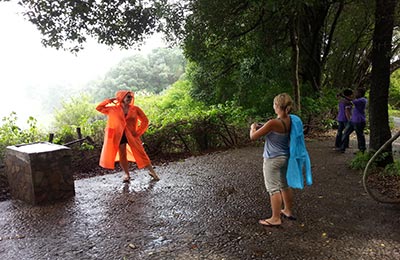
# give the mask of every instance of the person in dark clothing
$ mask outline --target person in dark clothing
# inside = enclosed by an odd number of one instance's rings
[[[338,127],[335,142],[335,146],[336,148],[340,148],[341,146],[343,135],[344,130],[346,127],[350,122],[352,110],[352,105],[351,101],[353,93],[353,91],[349,89],[347,89],[337,96],[342,98],[339,100],[338,109],[338,113],[337,117]],[[349,138],[347,138],[343,141],[345,142],[345,147],[348,148],[349,144]]]
[[[358,148],[360,152],[364,152],[366,149],[366,143],[365,139],[364,130],[366,126],[366,112],[365,114],[367,104],[367,100],[365,97],[365,90],[362,88],[358,88],[355,93],[355,99],[351,101],[354,107],[352,113],[350,123],[345,129],[344,132],[341,145],[339,150],[344,153],[346,149],[346,144],[345,140],[348,139],[352,132],[355,131],[357,136]]]

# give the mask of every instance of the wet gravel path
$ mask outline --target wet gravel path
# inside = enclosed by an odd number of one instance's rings
[[[332,141],[311,141],[307,143],[313,166],[314,185],[295,192],[297,221],[284,221],[280,228],[261,227],[257,222],[270,214],[268,197],[263,185],[261,147],[247,147],[188,159],[157,167],[162,180],[153,183],[145,171],[138,171],[130,185],[122,185],[121,174],[113,174],[75,181],[76,197],[68,201],[52,205],[35,207],[13,200],[0,202],[0,259],[230,259],[400,259],[400,205],[384,205],[374,201],[363,191],[360,173],[348,169],[348,162],[352,157],[352,153],[338,154],[331,149]]]

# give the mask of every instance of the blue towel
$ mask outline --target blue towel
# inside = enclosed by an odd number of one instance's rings
[[[310,160],[309,155],[306,149],[303,130],[303,124],[301,120],[298,116],[290,114],[291,121],[290,142],[290,154],[288,162],[287,176],[287,180],[289,187],[295,188],[304,189],[304,180],[303,171],[305,168],[306,185],[312,185],[312,179],[311,164]]]

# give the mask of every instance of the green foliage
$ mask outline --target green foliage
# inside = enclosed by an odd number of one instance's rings
[[[389,111],[389,115],[393,116],[400,117],[400,110],[396,110],[390,109]]]
[[[96,111],[95,106],[91,101],[91,97],[86,94],[82,94],[82,95],[70,98],[66,101],[61,102],[62,107],[55,112],[55,119],[54,126],[56,132],[54,142],[61,144],[72,141],[78,138],[75,129],[80,128],[83,136],[89,136],[93,139],[98,140],[102,140],[102,136],[101,132],[103,131],[105,124],[104,117],[102,116]]]
[[[123,89],[129,89],[135,92],[144,91],[151,93],[159,93],[178,80],[184,72],[185,66],[185,60],[181,50],[177,48],[159,48],[154,50],[145,57],[140,54],[125,58],[105,74],[104,78],[90,82],[87,88],[87,91],[94,96],[95,100],[102,100],[106,98],[113,97],[118,90]]]
[[[135,98],[135,103],[144,110],[148,117],[152,119],[152,124],[161,125],[165,125],[169,123],[173,123],[186,120],[203,114],[205,110],[205,106],[200,102],[196,101],[189,95],[190,87],[190,83],[187,81],[179,81],[159,95],[138,97]]]
[[[117,45],[127,48],[144,39],[144,35],[159,31],[166,32],[168,40],[178,39],[184,48],[185,56],[191,64],[188,73],[188,79],[192,82],[191,96],[209,106],[233,102],[258,116],[263,116],[272,113],[271,100],[276,93],[287,92],[293,96],[291,88],[292,70],[291,58],[294,47],[290,37],[295,30],[300,35],[298,44],[300,57],[299,72],[302,97],[311,97],[310,101],[302,98],[305,105],[300,112],[309,118],[316,115],[318,119],[327,112],[328,117],[323,120],[326,129],[332,124],[331,114],[323,102],[327,100],[321,92],[323,88],[340,89],[357,86],[369,78],[375,7],[374,1],[244,1],[237,0],[229,1],[168,1],[160,0],[148,2],[122,1],[56,1],[30,1],[20,0],[21,5],[26,8],[26,14],[29,20],[40,28],[45,45],[77,51],[82,47],[87,35],[97,38],[99,42],[109,45]],[[177,80],[179,68],[170,65],[177,63],[173,56],[164,55],[164,60],[159,58],[159,53],[153,53],[149,57],[123,61],[105,77],[103,81],[93,83],[91,94],[98,100],[113,96],[116,90],[123,88],[139,91],[145,89],[149,92],[159,93],[167,86]],[[392,87],[391,101],[396,108],[397,92],[396,87]],[[398,28],[395,27],[394,42],[398,43]],[[393,48],[394,56],[398,54],[399,48]],[[396,15],[396,26],[399,19]]]
[[[189,95],[191,88],[190,82],[186,80],[182,80],[177,82],[161,95],[143,97],[136,97],[136,104],[144,110],[147,116],[152,120],[148,130],[144,136],[144,140],[148,149],[151,154],[188,152],[192,153],[224,147],[234,146],[246,139],[243,133],[248,131],[247,113],[239,106],[232,102],[227,102],[223,104],[208,106],[201,102],[195,100]]]
[[[390,175],[396,176],[400,176],[400,160],[395,160],[393,164],[390,164],[385,167],[385,174]]]
[[[189,120],[205,118],[220,113],[228,117],[230,122],[235,123],[241,122],[246,116],[246,112],[233,101],[226,102],[225,104],[220,104],[207,106],[202,102],[198,101],[191,97],[190,93],[191,89],[191,83],[187,80],[180,80],[173,85],[160,95],[144,96],[137,96],[135,103],[144,110],[148,117],[152,119],[151,123],[157,125],[163,126],[172,123],[176,123]]]
[[[21,0],[17,2],[26,9],[25,14],[30,21],[37,26],[43,36],[42,42],[46,46],[68,49],[72,52],[78,52],[83,46],[87,39],[88,35],[96,38],[99,43],[110,45],[118,45],[124,48],[128,48],[136,45],[144,40],[146,36],[155,32],[163,28],[162,17],[167,14],[167,5],[164,0],[144,1],[80,1],[58,0],[60,1],[46,0],[34,1],[28,0]],[[168,20],[170,24],[174,20],[170,16]]]
[[[375,1],[350,2],[345,2],[344,9],[340,12],[340,16],[337,22],[331,43],[331,55],[327,55],[327,62],[324,75],[324,86],[332,86],[337,89],[354,88],[358,87],[361,82],[365,80],[364,75],[367,75],[370,70],[370,60],[368,57],[372,50],[372,34],[374,26],[374,19]],[[328,16],[328,25],[325,30],[330,30],[336,15],[336,10],[333,9]]]
[[[54,134],[55,136],[53,140],[54,143],[59,144],[61,145],[74,140],[77,139],[76,127],[66,125],[62,127],[59,127]]]
[[[366,153],[368,152],[362,153],[360,152],[356,154],[356,155],[351,161],[350,165],[352,169],[359,170],[364,170],[368,162],[371,158],[373,155],[373,153]],[[370,166],[370,167],[372,170],[375,166],[376,168],[376,159]]]
[[[268,4],[264,1],[244,3],[240,1],[221,2],[211,1],[200,1],[193,5],[193,13],[187,18],[186,37],[184,42],[186,58],[191,62],[187,72],[188,78],[193,84],[192,96],[208,105],[224,103],[228,101],[234,101],[245,109],[253,109],[256,114],[264,115],[272,111],[272,99],[276,94],[287,91],[290,87],[290,65],[290,53],[286,47],[276,48],[283,40],[279,39],[275,42],[269,40],[281,37],[284,33],[277,35],[277,28],[281,28],[282,20],[272,15],[267,19],[260,19],[264,14],[267,18],[272,8],[280,5],[275,2]],[[266,31],[272,34],[266,36]]]
[[[79,148],[79,149],[84,151],[88,150],[92,150],[96,147],[94,145],[86,143],[87,142],[85,142],[81,144]]]
[[[221,104],[207,106],[203,103],[195,100],[190,96],[191,86],[190,81],[182,80],[175,83],[161,94],[154,95],[144,92],[136,92],[135,104],[143,109],[151,122],[148,130],[143,137],[146,147],[150,154],[191,153],[195,153],[210,149],[235,146],[247,140],[248,124],[248,113],[232,101]],[[54,143],[63,144],[77,139],[76,127],[81,128],[83,136],[90,136],[98,146],[102,143],[104,135],[105,117],[95,110],[95,104],[91,103],[91,97],[87,95],[82,95],[61,102],[61,108],[55,112],[55,134]],[[86,142],[79,146],[80,150],[94,149],[93,145]]]
[[[390,104],[392,108],[399,110],[400,110],[400,70],[396,70],[391,76],[389,92],[389,104]]]
[[[17,120],[18,118],[16,112],[11,112],[10,115],[2,118],[2,123],[0,127],[0,161],[2,161],[4,157],[5,150],[7,146],[15,145],[19,144],[36,142],[41,141],[46,141],[46,137],[44,133],[39,130],[37,126],[37,121],[34,117],[29,117],[27,121],[28,129],[22,129],[17,126]]]
[[[360,170],[364,170],[367,165],[368,161],[371,159],[374,154],[373,152],[367,152],[363,153],[361,152],[357,152],[356,156],[351,161],[350,165],[352,169]],[[384,169],[383,174],[388,174],[393,175],[397,171],[396,175],[397,174],[399,174],[400,167],[400,162],[398,161],[394,161],[394,163],[389,164],[385,166],[385,171]],[[369,166],[370,170],[374,169],[380,165],[380,162],[385,162],[390,155],[389,153],[385,152],[380,154],[379,154]]]
[[[336,97],[336,91],[333,89],[324,88],[321,93],[321,95],[309,95],[306,97],[302,97],[301,102],[302,107],[301,114],[303,118],[307,121],[311,120],[311,124],[318,127],[318,129],[324,131],[329,130],[335,127],[337,123],[336,120],[338,101]]]

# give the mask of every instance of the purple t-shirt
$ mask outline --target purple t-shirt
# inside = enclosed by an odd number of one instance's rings
[[[339,107],[338,112],[337,121],[342,122],[347,122],[348,120],[345,113],[346,109],[351,109],[352,105],[351,102],[343,98],[339,102]]]
[[[366,122],[366,120],[365,111],[367,103],[367,99],[364,97],[359,98],[355,99],[351,102],[354,104],[354,108],[352,113],[351,122],[356,123]]]

